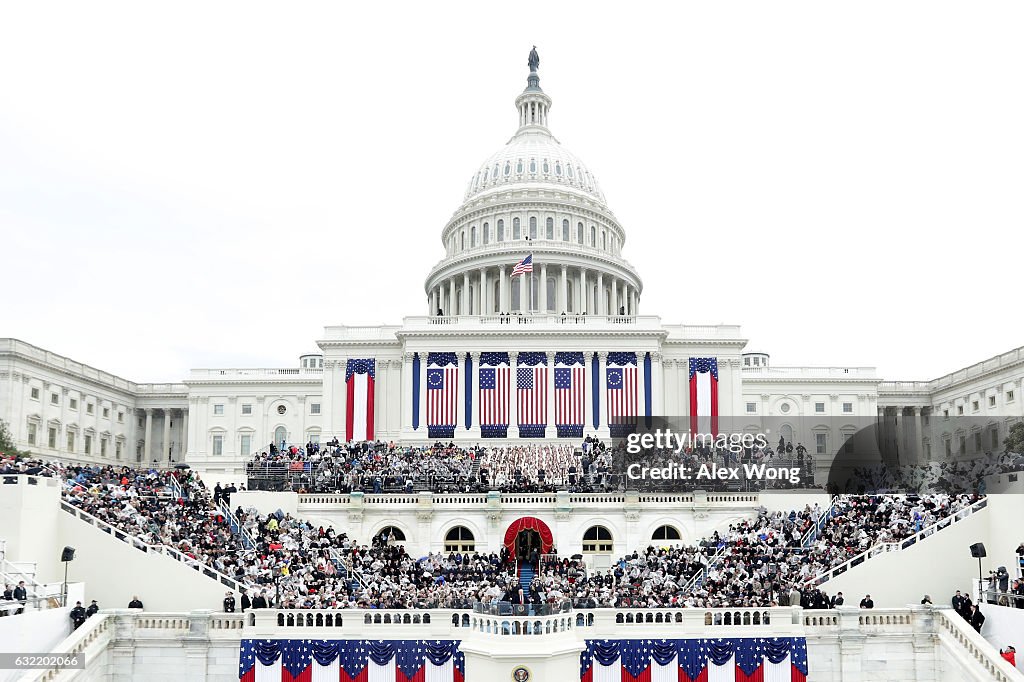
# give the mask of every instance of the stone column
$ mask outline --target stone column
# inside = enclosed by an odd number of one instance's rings
[[[652,416],[665,416],[664,397],[664,372],[662,360],[662,353],[659,351],[651,351],[652,398]]]
[[[480,308],[478,314],[483,315],[491,314],[493,307],[488,300],[489,289],[487,279],[487,273],[486,268],[481,268],[479,276],[480,282],[479,288],[480,292],[479,301],[480,299]]]
[[[631,294],[629,284],[624,282],[623,285],[623,305],[625,306],[627,315],[633,315],[633,303],[631,298]]]
[[[586,270],[582,268],[580,270],[580,306],[578,311],[582,313],[588,313],[588,308],[587,300],[588,296],[588,289],[586,279]]]
[[[481,437],[480,416],[479,384],[480,370],[480,360],[481,352],[470,352],[472,363],[472,383],[471,387],[472,395],[472,414],[471,427],[468,432],[469,437],[478,439]]]
[[[449,315],[453,315],[457,314],[456,307],[456,291],[455,278],[453,275],[448,281],[448,305],[445,312]]]
[[[599,438],[610,438],[610,431],[608,423],[608,414],[605,376],[606,372],[608,353],[607,351],[602,351],[598,353],[598,393],[600,410],[599,415],[600,426],[597,428]]]
[[[560,269],[560,285],[558,301],[556,304],[556,313],[568,311],[568,304],[567,271],[567,267],[563,264]]]
[[[151,465],[152,439],[153,413],[153,408],[145,408],[145,416],[146,420],[145,425],[145,432],[144,449],[143,453],[144,457],[144,461],[147,466]]]
[[[161,446],[162,450],[159,457],[157,458],[159,462],[166,462],[170,457],[169,451],[170,445],[170,434],[171,412],[169,408],[164,408],[163,429],[163,441]]]
[[[604,281],[603,272],[599,270],[597,278],[597,299],[595,302],[595,314],[600,315],[607,315],[608,313],[605,308]]]
[[[181,450],[180,454],[182,462],[186,461],[188,455],[189,445],[189,414],[187,409],[182,409],[181,442]]]
[[[471,299],[470,292],[470,283],[469,272],[465,271],[463,274],[463,283],[459,314],[465,315],[470,313],[470,303]]]
[[[618,280],[613,277],[610,283],[610,309],[608,312],[609,315],[619,315],[618,306]]]
[[[510,308],[508,301],[508,296],[507,292],[508,288],[508,282],[506,278],[506,272],[505,265],[501,265],[499,269],[499,300],[497,308],[499,313],[509,312]]]
[[[547,415],[546,422],[545,437],[552,438],[557,437],[556,414],[556,404],[554,383],[555,365],[555,351],[546,351],[548,372],[547,389]]]
[[[400,387],[400,401],[401,429],[402,433],[411,437],[412,432],[412,353],[405,352],[403,356],[402,363],[402,377]]]
[[[541,264],[540,273],[540,288],[537,308],[540,313],[547,313],[547,268],[546,264]]]

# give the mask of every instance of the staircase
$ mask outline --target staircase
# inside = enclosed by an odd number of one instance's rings
[[[531,584],[536,574],[536,572],[533,566],[527,562],[521,562],[519,569],[519,583],[523,590],[524,594],[528,593]]]

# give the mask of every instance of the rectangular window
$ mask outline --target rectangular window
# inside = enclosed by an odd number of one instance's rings
[[[757,407],[756,403],[752,402],[748,402],[747,404],[746,402],[746,412],[749,413],[756,413],[756,409]]]
[[[990,408],[996,406],[996,400],[995,396],[989,396],[988,399],[988,405]]]
[[[931,445],[932,444],[929,443],[925,444],[925,448],[926,458],[930,459],[932,454],[931,449]]]
[[[51,449],[56,449],[57,435],[57,429],[54,427],[50,427],[48,430],[48,447]]]
[[[310,415],[319,415],[321,412],[321,403],[310,403]]]
[[[94,405],[91,403],[87,403],[86,410],[87,414],[91,414],[90,415],[94,413]]]
[[[138,427],[141,428],[144,426],[144,420],[141,416],[138,420]]]
[[[107,457],[108,441],[106,438],[101,438],[100,446],[101,444],[100,453],[101,457]]]
[[[69,431],[67,434],[67,452],[75,452],[75,433]]]
[[[853,402],[844,402],[842,407],[843,413],[849,414],[853,412]]]
[[[816,454],[822,455],[826,454],[827,442],[827,434],[823,433],[815,433]]]
[[[242,435],[240,439],[240,455],[244,457],[250,455],[251,449],[251,435]]]
[[[1009,389],[1006,393],[1006,402],[1013,402],[1014,400],[1014,391]]]
[[[973,401],[972,404],[972,411],[976,412],[980,410],[980,405],[979,401]]]
[[[40,396],[40,390],[36,387],[32,387],[30,390],[30,395],[31,399],[35,400],[39,400]]]
[[[115,456],[119,461],[122,457],[123,444],[119,441],[115,443]]]
[[[218,456],[223,454],[223,436],[219,435],[213,436],[212,449],[212,454]]]
[[[105,407],[103,408],[102,409],[102,418],[107,419],[109,419],[110,413],[110,412],[109,408]]]
[[[949,418],[949,410],[947,409],[943,411],[944,417],[944,419],[948,420]]]
[[[252,404],[242,404],[241,409],[241,415],[252,415]]]
[[[966,453],[966,437],[962,435],[959,438],[959,454],[963,454]]]
[[[980,452],[982,449],[982,436],[981,432],[976,432],[974,435],[974,446],[975,452]]]
[[[964,409],[963,405],[958,405],[957,407],[957,411],[958,415],[963,415],[964,413]]]
[[[320,434],[310,434],[308,440],[310,442],[316,444],[320,443]]]
[[[854,441],[852,437],[853,434],[848,433],[844,433],[843,436],[844,442],[843,447],[845,453],[849,454],[853,454],[853,445]]]
[[[84,435],[84,450],[85,454],[91,454],[92,448],[92,436],[88,434]]]
[[[55,405],[59,404],[59,395],[56,393],[51,393],[51,398],[50,396],[51,404]]]
[[[822,402],[816,402],[815,405],[815,412],[818,413],[824,413],[825,411],[825,404]]]
[[[124,421],[124,413],[122,412],[118,412],[117,419],[118,423],[123,423]]]
[[[948,459],[952,455],[951,448],[951,440],[947,439],[944,442],[945,455]]]
[[[31,446],[36,444],[37,430],[37,425],[31,422],[28,426],[28,442]]]
[[[223,415],[224,413],[224,405],[222,404],[215,404],[214,407],[214,415]]]
[[[78,403],[77,399],[73,398],[69,398],[69,408],[72,410],[77,410],[78,408]]]

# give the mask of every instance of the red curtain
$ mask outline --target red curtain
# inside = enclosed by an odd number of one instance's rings
[[[513,522],[509,527],[506,532],[504,540],[504,545],[513,556],[515,552],[515,541],[518,534],[525,530],[529,530],[538,531],[542,543],[541,554],[549,553],[553,544],[553,536],[548,526],[542,521],[534,517],[523,517]]]

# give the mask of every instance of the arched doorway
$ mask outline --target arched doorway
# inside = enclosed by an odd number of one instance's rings
[[[515,520],[507,529],[503,543],[511,556],[521,562],[529,562],[537,560],[541,555],[549,553],[553,545],[553,536],[548,526],[542,520],[532,517],[526,517]]]
[[[287,438],[287,431],[284,426],[280,426],[275,429],[274,436],[274,444],[280,447],[282,443],[285,443]]]

